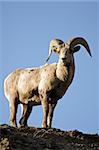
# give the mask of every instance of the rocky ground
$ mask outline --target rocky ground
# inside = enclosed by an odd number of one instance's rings
[[[55,128],[50,129],[46,129],[30,127],[26,128],[14,128],[7,125],[0,125],[0,150],[99,150],[99,137],[96,133],[95,135],[84,134],[76,130],[74,131],[62,131],[59,129],[53,129]]]

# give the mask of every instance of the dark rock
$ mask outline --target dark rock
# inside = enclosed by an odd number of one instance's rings
[[[50,129],[36,128],[32,127],[22,128],[14,128],[7,125],[0,125],[0,150],[99,150],[99,136],[96,134],[92,135],[88,134],[83,134],[83,133],[76,130],[72,131],[62,131],[59,129],[52,128]]]

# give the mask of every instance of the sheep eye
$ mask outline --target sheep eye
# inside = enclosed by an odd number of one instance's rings
[[[54,49],[56,46],[53,46]]]
[[[63,42],[62,47],[65,47],[65,44]]]

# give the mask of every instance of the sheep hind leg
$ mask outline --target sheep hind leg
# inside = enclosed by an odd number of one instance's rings
[[[28,126],[27,123],[27,121],[32,111],[32,107],[34,106],[27,104],[29,105],[23,104],[22,105],[23,109],[22,116],[19,122],[20,123],[20,127],[24,127]]]
[[[52,124],[53,115],[55,107],[57,103],[53,104],[54,103],[49,103],[49,108],[48,117],[48,121],[47,119],[48,123],[47,121],[48,127],[49,128],[51,128]]]
[[[14,99],[10,100],[10,105],[9,103],[10,111],[10,120],[11,124],[13,127],[17,127],[16,116],[17,112],[18,104],[15,100],[16,99],[12,100]]]

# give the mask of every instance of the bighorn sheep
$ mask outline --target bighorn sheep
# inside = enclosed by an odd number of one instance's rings
[[[80,37],[75,37],[77,38],[74,38],[68,42],[64,43],[64,42],[58,39],[55,39],[51,41],[49,49],[49,55],[47,61],[48,61],[53,51],[59,54],[59,59],[58,63],[48,64],[45,65],[41,67],[36,68],[18,69],[13,72],[5,79],[4,84],[4,89],[5,95],[9,101],[10,111],[10,120],[12,124],[12,126],[17,127],[16,118],[17,109],[17,105],[21,103],[23,107],[23,111],[22,116],[19,122],[21,126],[27,126],[27,122],[28,118],[30,115],[33,106],[40,105],[42,104],[44,116],[43,117],[42,128],[51,127],[52,123],[53,112],[58,100],[63,97],[63,96],[71,83],[73,79],[75,70],[74,56],[73,54],[78,51],[79,51],[80,47],[78,44],[80,44],[85,47],[91,57],[91,53],[88,44],[85,39]]]

